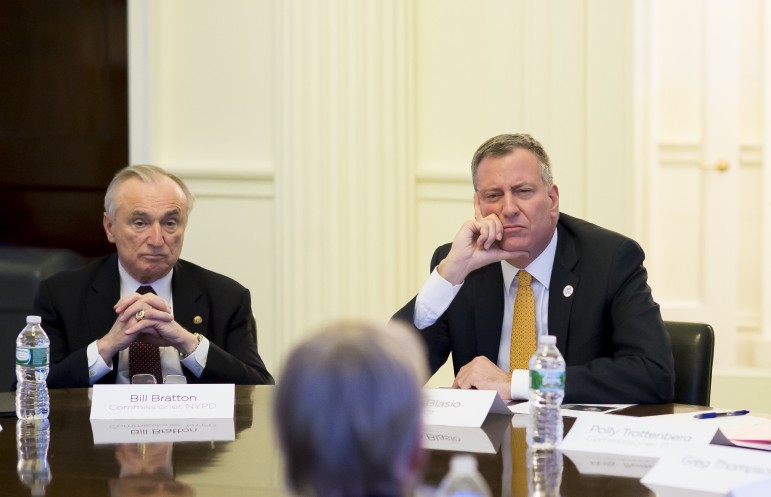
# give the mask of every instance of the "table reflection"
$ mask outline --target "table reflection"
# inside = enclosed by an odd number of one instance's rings
[[[570,458],[558,450],[533,450],[528,448],[525,439],[525,416],[515,416],[508,419],[507,428],[496,434],[493,444],[501,448],[496,454],[482,453],[476,454],[480,471],[496,497],[607,497],[654,497],[653,493],[641,483],[639,477],[604,474],[596,468],[594,473],[582,473]],[[453,451],[430,450],[430,463],[425,473],[424,478],[427,485],[437,486],[446,473]],[[566,432],[573,425],[573,418],[565,418]]]
[[[181,482],[175,480],[173,461],[173,443],[143,443],[141,444],[120,444],[115,447],[115,458],[120,467],[119,477],[110,480],[110,491],[112,497],[150,496],[192,496],[196,494],[191,487]]]
[[[528,484],[528,495],[531,497],[559,497],[562,478],[563,464],[563,454],[558,450],[535,450],[528,448],[526,454],[527,462]]]
[[[32,496],[37,497],[45,495],[46,488],[52,479],[52,475],[48,460],[48,453],[50,438],[50,425],[48,419],[26,420],[19,419],[16,424],[17,472],[20,481],[29,488]]]
[[[126,439],[96,444],[89,416],[91,404],[87,389],[50,390],[51,406],[47,456],[45,422],[41,438],[22,436],[25,445],[19,446],[16,416],[0,418],[0,496],[20,496],[43,495],[47,497],[153,495],[219,497],[285,496],[282,465],[273,435],[271,410],[274,387],[264,386],[253,387],[237,386],[234,416],[235,441],[173,442],[169,440],[142,444],[140,439]],[[598,454],[582,461],[573,454],[554,452],[555,459],[531,460],[526,447],[511,442],[525,432],[525,415],[486,420],[496,426],[495,430],[478,430],[486,451],[475,454],[480,471],[490,487],[494,497],[506,497],[533,494],[552,495],[557,487],[560,497],[653,497],[653,492],[639,482],[645,462],[635,461],[619,464],[618,457],[613,457],[615,471],[611,472]],[[436,488],[447,473],[452,455],[470,450],[470,446],[447,443],[448,450],[429,449],[424,481],[427,488]],[[665,405],[661,406],[636,406],[618,413],[632,416],[687,412],[699,409],[693,406]],[[565,433],[569,432],[573,419],[565,418]],[[12,405],[14,394],[7,394]],[[29,440],[43,440],[30,445]]]

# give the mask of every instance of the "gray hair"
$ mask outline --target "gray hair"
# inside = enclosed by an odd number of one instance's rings
[[[124,168],[117,172],[108,186],[105,196],[104,208],[112,221],[114,217],[117,207],[115,204],[115,194],[118,187],[127,180],[134,178],[138,179],[144,183],[154,183],[163,177],[167,177],[174,181],[180,188],[185,196],[187,204],[187,214],[191,213],[194,203],[194,197],[182,179],[158,166],[150,165],[132,165]]]
[[[480,146],[475,153],[472,159],[471,165],[472,179],[475,191],[477,188],[477,171],[480,164],[485,157],[500,157],[505,156],[517,149],[525,149],[533,153],[537,158],[539,162],[539,173],[543,182],[546,187],[550,187],[553,183],[553,179],[549,157],[541,144],[529,134],[502,134],[489,139]]]
[[[362,323],[342,323],[327,328],[302,343],[291,352],[276,390],[274,416],[280,446],[284,455],[287,484],[293,493],[305,496],[341,497],[373,495],[403,495],[416,481],[415,468],[411,467],[412,457],[422,441],[422,385],[428,378],[425,348],[417,334],[396,323],[383,327]]]

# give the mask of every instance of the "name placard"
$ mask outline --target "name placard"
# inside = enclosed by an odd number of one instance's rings
[[[145,420],[122,420],[90,419],[95,444],[138,443],[169,442],[224,441],[230,441],[235,440],[234,419],[167,419]]]
[[[654,418],[638,418],[626,416],[595,414],[585,414],[577,419],[559,448],[564,451],[589,452],[630,456],[658,458],[665,452],[675,450],[685,450],[709,445],[717,429],[715,426],[707,426],[696,423],[690,424],[676,424],[658,421]]]
[[[424,409],[424,424],[429,425],[434,425],[468,427],[480,427],[489,413],[500,414],[512,414],[495,390],[479,390],[441,389],[424,389],[425,404]]]
[[[673,494],[685,490],[695,492],[703,492],[708,495],[724,496],[733,490],[758,481],[771,480],[771,455],[766,452],[713,445],[681,452],[673,452],[665,454],[640,482],[653,490],[659,495]]]
[[[94,385],[93,390],[90,419],[151,419],[234,418],[234,407],[235,389],[233,384],[173,384],[135,385]]]
[[[729,497],[768,497],[771,493],[771,478],[769,478],[742,485],[735,488],[730,492]]]

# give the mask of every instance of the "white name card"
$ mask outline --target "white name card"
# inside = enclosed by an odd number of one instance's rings
[[[654,418],[639,418],[626,416],[598,414],[586,414],[577,418],[574,424],[560,446],[563,451],[589,452],[629,456],[648,457],[658,459],[663,453],[674,450],[682,450],[708,446],[718,427],[698,424],[676,424],[659,421]]]
[[[510,424],[510,416],[488,416],[481,427],[463,427],[432,425],[424,426],[424,447],[433,450],[442,450],[462,452],[495,454],[498,450]]]
[[[461,427],[480,427],[489,413],[502,414],[511,414],[511,412],[501,399],[497,392],[493,390],[476,390],[446,389],[441,388],[437,389],[424,389],[425,404],[424,409],[424,424],[429,425],[456,426]]]
[[[235,440],[234,419],[171,419],[149,420],[122,420],[90,419],[95,444],[138,443],[169,442],[184,442],[229,441]]]
[[[682,495],[686,490],[692,493],[700,492],[704,495],[725,496],[732,490],[754,482],[771,479],[771,454],[760,451],[718,446],[713,445],[680,452],[672,452],[664,454],[654,467],[640,482],[655,491],[657,495]]]
[[[90,419],[151,419],[234,418],[234,407],[235,389],[233,384],[160,384],[134,385],[94,385]]]
[[[771,478],[760,480],[751,483],[742,485],[733,489],[728,496],[733,497],[768,497],[771,493]]]

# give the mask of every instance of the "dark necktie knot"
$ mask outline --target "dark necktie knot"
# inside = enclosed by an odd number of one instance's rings
[[[147,285],[142,285],[135,291],[141,295],[144,295],[148,293],[151,293],[156,294],[156,293],[152,287],[153,286]]]

